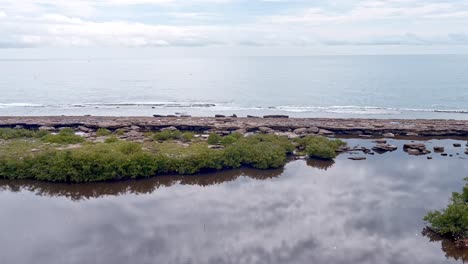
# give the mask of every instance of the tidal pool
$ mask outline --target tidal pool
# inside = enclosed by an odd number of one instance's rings
[[[147,180],[71,185],[29,181],[0,180],[0,264],[41,263],[56,264],[73,263],[217,263],[328,263],[393,263],[461,263],[468,260],[468,251],[455,248],[451,242],[432,235],[422,235],[425,224],[422,219],[429,210],[440,209],[446,206],[453,191],[460,191],[468,174],[468,155],[464,154],[466,140],[445,140],[424,141],[430,150],[433,145],[445,146],[450,158],[431,153],[433,160],[429,160],[424,156],[410,156],[402,151],[403,140],[390,140],[400,148],[392,153],[370,155],[356,154],[342,154],[334,162],[297,160],[288,163],[284,169],[264,171],[243,169],[192,176],[173,176],[155,177]],[[347,139],[350,145],[372,146],[371,140]],[[347,160],[352,155],[365,156],[368,160],[358,161]],[[452,147],[455,142],[462,143],[462,148]]]

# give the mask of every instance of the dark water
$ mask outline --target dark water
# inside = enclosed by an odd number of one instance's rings
[[[463,154],[464,148],[453,148],[453,140],[435,140],[425,142],[430,149],[434,145],[444,145],[453,158],[433,154],[434,160],[428,160],[424,157],[409,156],[401,150],[404,141],[395,141],[400,148],[397,152],[371,156],[365,161],[353,161],[346,159],[352,154],[343,154],[335,162],[313,161],[293,161],[281,170],[262,171],[243,169],[196,176],[172,176],[151,178],[147,180],[79,185],[54,184],[28,181],[0,181],[0,263],[113,263],[344,263],[461,263],[468,260],[468,252],[454,248],[450,242],[433,236],[422,236],[424,225],[422,219],[428,211],[445,207],[452,192],[461,190],[464,177],[468,177],[468,155]],[[349,139],[351,145],[369,145],[370,141]]]
[[[85,60],[4,60],[0,60],[0,94],[0,115],[123,115],[127,116],[180,113],[205,116],[235,113],[239,115],[284,114],[301,117],[367,117],[390,118],[443,118],[468,119],[468,56],[433,55],[429,56],[335,56],[313,57],[233,57],[211,58],[169,58]]]

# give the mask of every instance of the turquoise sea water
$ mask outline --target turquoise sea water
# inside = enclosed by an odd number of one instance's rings
[[[218,114],[256,115],[279,113],[302,117],[364,117],[387,118],[445,118],[468,119],[468,56],[448,55],[422,56],[339,56],[295,57],[243,57],[119,59],[59,60],[0,60],[0,115],[143,115],[179,113],[204,116]]]

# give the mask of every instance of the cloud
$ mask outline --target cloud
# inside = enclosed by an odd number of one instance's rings
[[[0,5],[0,31],[1,47],[94,46],[152,47],[157,46],[204,46],[223,45],[264,47],[285,45],[300,46],[327,45],[331,46],[364,45],[467,45],[468,1],[464,0],[451,1],[393,0],[370,1],[366,0],[355,0],[339,5],[334,1],[328,0],[312,3],[305,1],[259,1],[223,0],[74,0],[64,1],[42,0],[4,0]]]

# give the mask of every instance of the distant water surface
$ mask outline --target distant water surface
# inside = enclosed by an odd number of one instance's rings
[[[306,57],[231,57],[209,58],[153,58],[143,59],[35,60],[0,60],[0,70],[2,74],[0,80],[0,115],[130,115],[172,114],[177,113],[196,115],[231,114],[245,115],[250,114],[284,114],[301,117],[361,117],[396,118],[445,118],[468,119],[468,56],[442,55],[425,56],[340,56]]]

